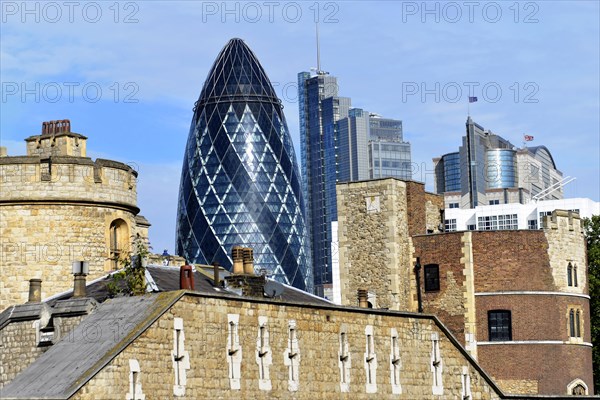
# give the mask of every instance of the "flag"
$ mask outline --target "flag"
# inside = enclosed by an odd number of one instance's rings
[[[478,98],[477,97],[473,97],[469,96],[469,103],[473,103],[478,101]]]
[[[534,136],[528,135],[524,135],[524,140],[526,141],[530,141],[534,140]]]

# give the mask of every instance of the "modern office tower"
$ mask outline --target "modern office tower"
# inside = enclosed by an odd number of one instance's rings
[[[335,173],[336,167],[335,160],[336,150],[335,123],[342,117],[347,117],[351,99],[338,97],[337,79],[333,76],[318,70],[314,76],[308,72],[302,72],[298,74],[300,127],[303,188],[307,204],[307,213],[306,218],[311,245],[315,290],[316,294],[323,296],[323,285],[331,285],[331,222],[336,219]]]
[[[434,159],[435,179],[435,193],[445,194],[446,208],[473,208],[484,205],[516,203],[525,203],[531,200],[554,200],[563,198],[562,184],[567,180],[557,168],[549,151],[545,146],[525,147],[519,149],[507,140],[483,128],[469,117],[466,124],[466,134],[462,139],[462,145],[457,152],[449,153]]]
[[[369,176],[371,179],[387,177],[394,177],[408,180],[412,179],[411,150],[410,143],[403,141],[402,121],[388,118],[383,118],[376,114],[371,114],[369,121],[370,127],[368,151],[369,153]]]
[[[292,142],[280,102],[264,70],[254,54],[241,39],[231,39],[219,54],[209,73],[195,107],[184,158],[181,178],[177,222],[176,252],[189,262],[207,264],[217,262],[228,269],[232,268],[231,249],[235,244],[253,248],[255,270],[264,270],[278,280],[311,292],[313,283],[308,241],[304,216],[304,204],[298,167]]]
[[[316,73],[302,72],[298,74],[302,169],[304,180],[303,185],[307,206],[307,221],[311,242],[316,294],[331,298],[332,236],[332,222],[337,221],[336,183],[391,176],[410,180],[410,144],[402,141],[402,121],[384,118],[359,108],[351,108],[351,99],[338,96],[337,78],[321,71]]]

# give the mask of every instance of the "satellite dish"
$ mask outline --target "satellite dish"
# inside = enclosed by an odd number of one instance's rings
[[[285,289],[283,285],[281,283],[274,281],[267,281],[264,286],[264,294],[268,297],[273,298],[281,295]]]

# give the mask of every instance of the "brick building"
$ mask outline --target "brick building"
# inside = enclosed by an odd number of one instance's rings
[[[361,288],[367,289],[372,306],[401,310],[422,311],[437,315],[472,355],[506,392],[556,395],[593,393],[586,252],[581,221],[577,214],[565,211],[556,211],[545,219],[542,230],[475,231],[443,233],[434,230],[443,220],[442,197],[426,193],[422,184],[386,179],[338,185],[340,288],[343,305],[356,303],[352,293]],[[418,259],[419,279],[415,270]]]

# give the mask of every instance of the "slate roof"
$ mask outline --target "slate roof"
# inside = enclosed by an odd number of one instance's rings
[[[180,289],[179,284],[180,267],[150,265],[146,267],[147,273],[146,277],[150,292],[161,292],[176,291]],[[194,273],[195,289],[196,292],[213,295],[217,294],[240,295],[235,292],[231,291],[226,288],[214,286],[212,276],[212,266],[197,266]],[[287,301],[306,304],[329,305],[334,303],[322,298],[285,284],[281,284],[284,290],[281,294],[272,300],[276,300]],[[109,294],[105,284],[111,281],[111,274],[91,282],[87,286],[87,296],[94,299],[99,302],[103,302],[109,299]],[[50,306],[54,306],[57,301],[72,298],[72,290],[71,290],[49,298],[47,302]],[[220,276],[225,277],[230,275],[229,271],[225,270],[220,270]],[[0,314],[0,322],[3,321]]]
[[[82,323],[77,326],[69,336],[73,340],[62,340],[51,347],[24,371],[0,391],[0,399],[67,399],[75,393],[109,362],[142,333],[175,302],[186,292],[178,291],[132,297],[120,297],[108,300],[99,307]],[[105,334],[95,334],[92,339],[88,327],[95,326],[94,332],[100,332]],[[119,340],[115,340],[115,327],[119,324]]]

